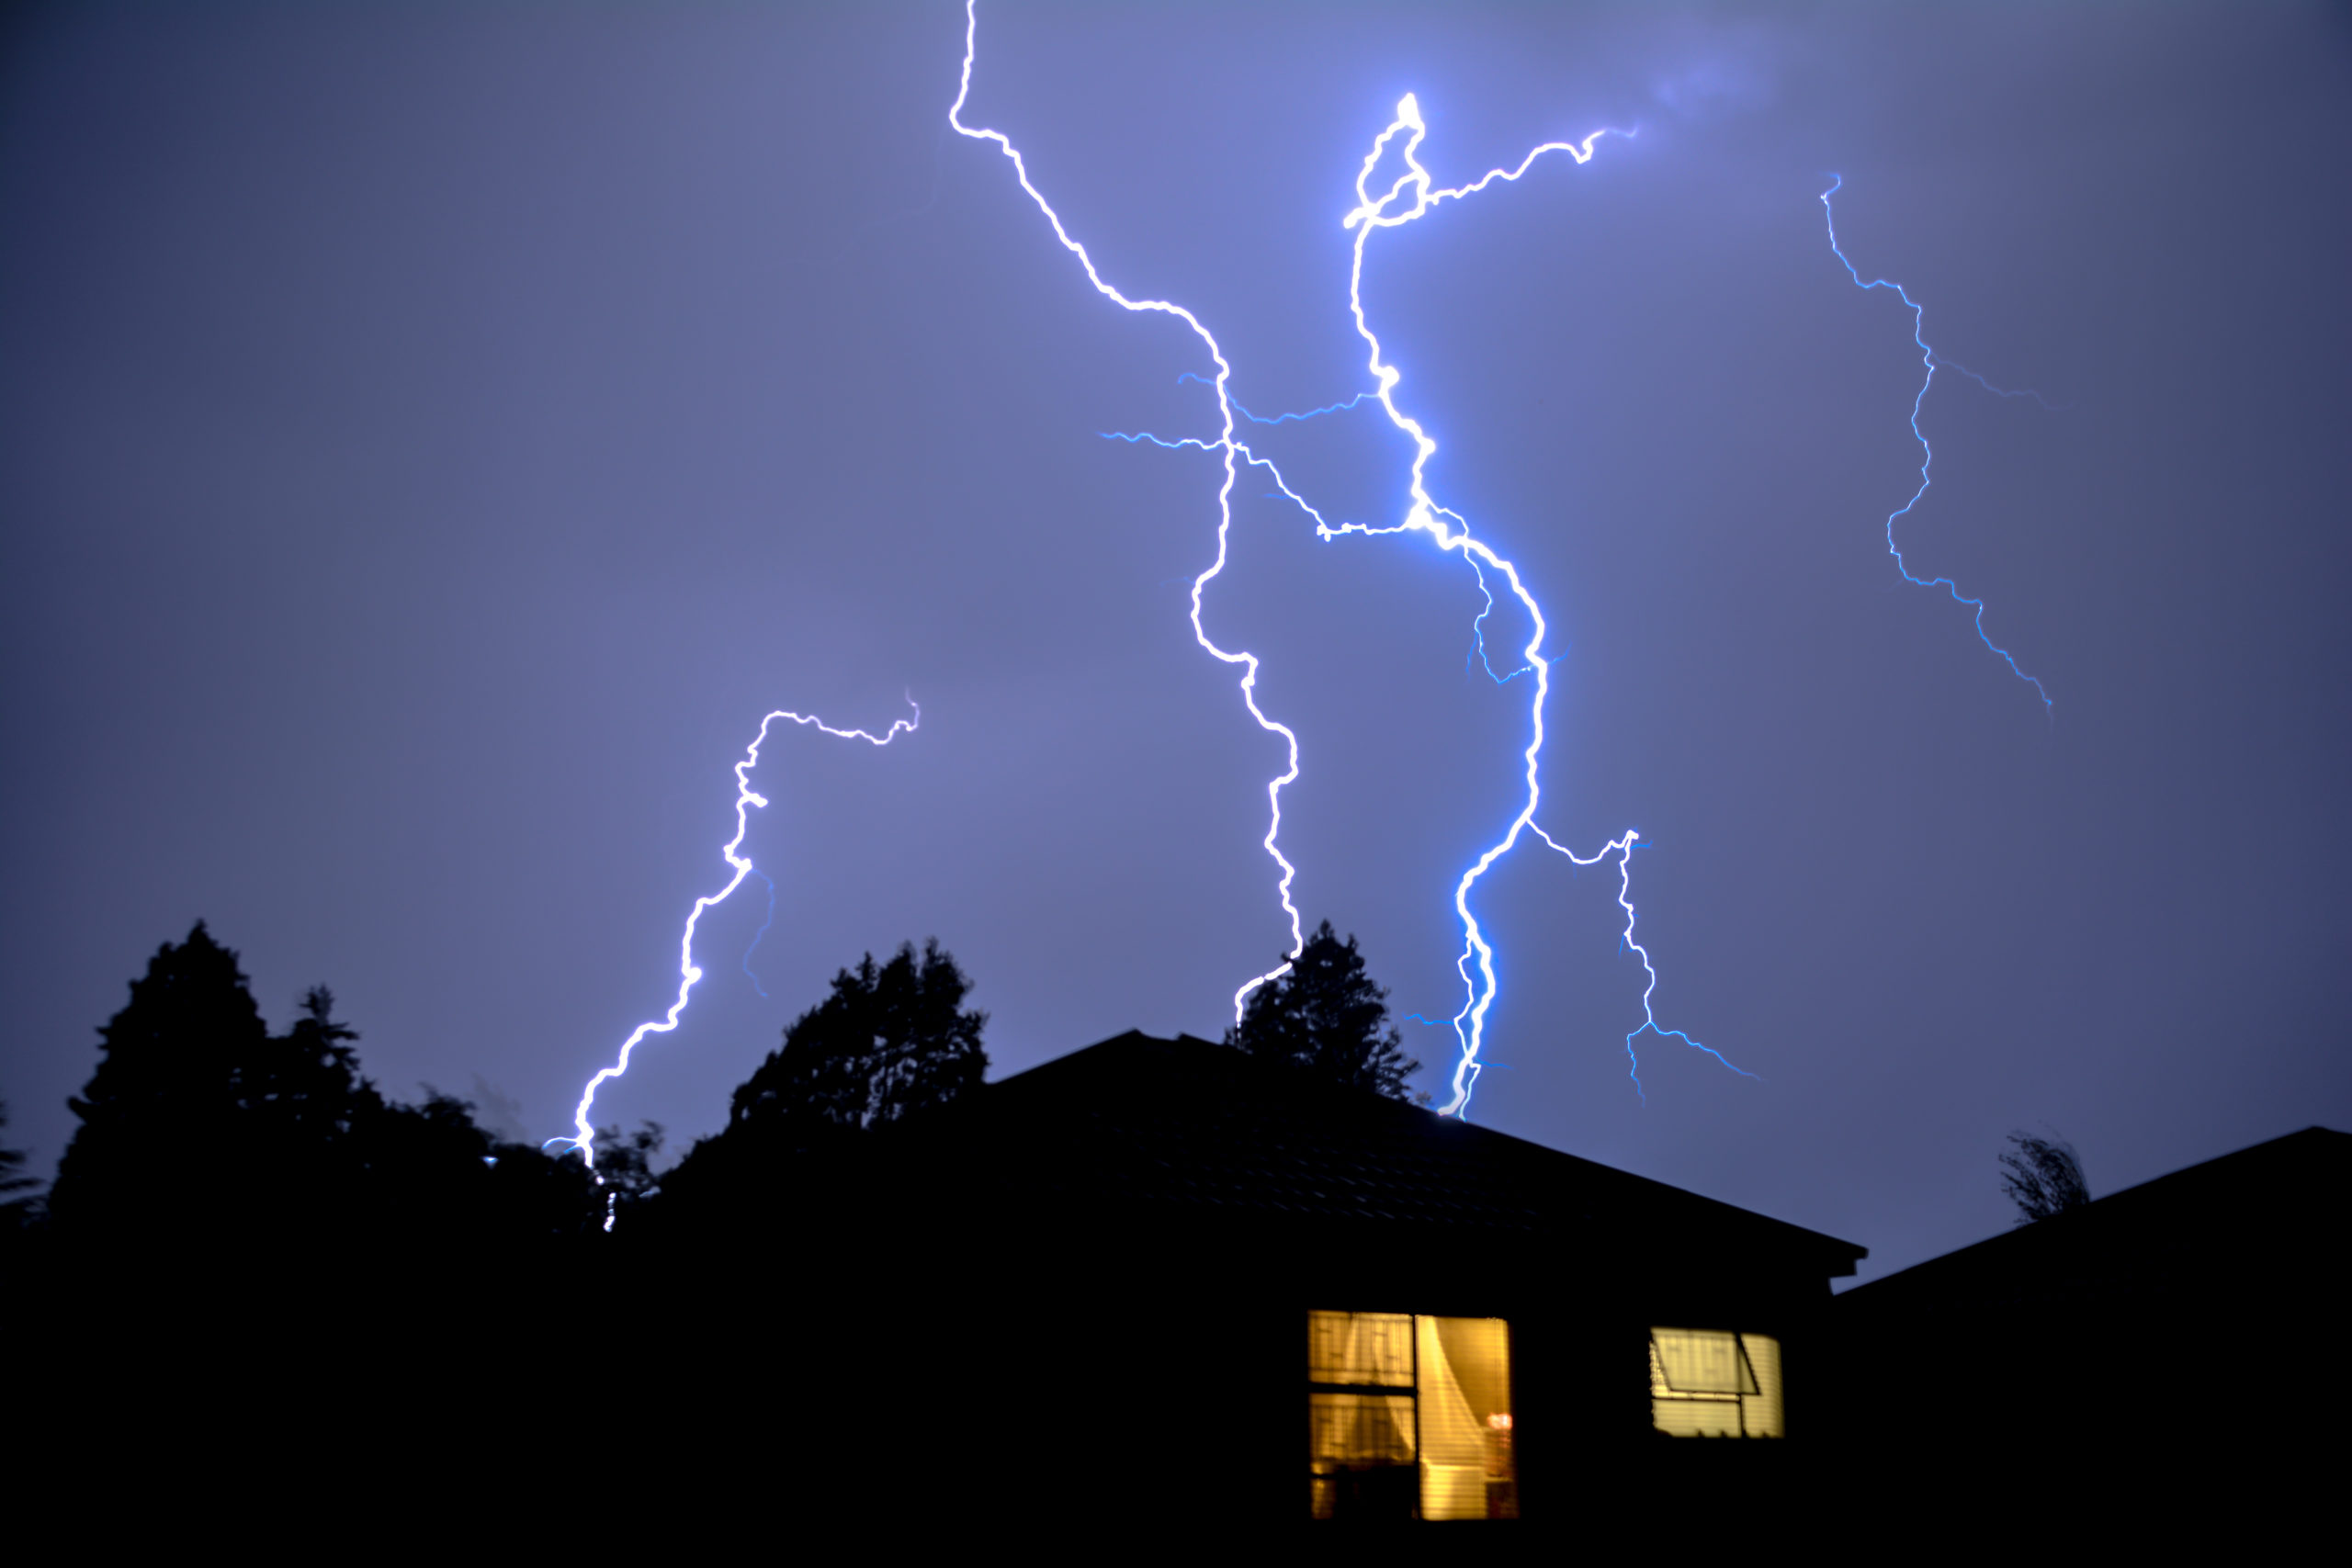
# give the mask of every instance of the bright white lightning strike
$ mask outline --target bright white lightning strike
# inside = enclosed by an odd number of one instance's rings
[[[1495,169],[1463,188],[1436,188],[1417,157],[1426,130],[1412,95],[1400,101],[1396,118],[1376,138],[1356,181],[1357,204],[1342,226],[1356,231],[1350,280],[1350,309],[1367,350],[1377,397],[1392,423],[1416,445],[1405,520],[1385,527],[1346,523],[1334,527],[1285,481],[1273,465],[1237,439],[1230,366],[1216,338],[1190,310],[1164,300],[1133,300],[1107,283],[1029,176],[1022,155],[1003,133],[963,124],[975,53],[977,0],[967,0],[967,38],[960,85],[948,119],[959,135],[994,142],[1013,165],[1020,183],[1099,292],[1129,311],[1165,313],[1181,319],[1203,343],[1215,364],[1220,429],[1215,441],[1127,434],[1123,439],[1216,451],[1221,460],[1216,558],[1193,581],[1191,619],[1196,641],[1216,660],[1246,668],[1240,688],[1253,719],[1287,744],[1288,766],[1268,787],[1272,818],[1263,846],[1281,869],[1278,893],[1291,925],[1293,960],[1303,946],[1300,918],[1290,896],[1295,870],[1278,849],[1282,788],[1299,776],[1299,749],[1295,732],[1267,717],[1256,702],[1257,657],[1217,648],[1201,626],[1203,592],[1226,567],[1238,462],[1267,468],[1283,495],[1313,517],[1320,537],[1422,532],[1442,550],[1459,551],[1485,585],[1485,569],[1500,571],[1534,627],[1522,655],[1534,676],[1530,739],[1523,755],[1526,800],[1499,840],[1461,876],[1453,900],[1466,942],[1458,964],[1466,1000],[1453,1021],[1462,1048],[1444,1114],[1463,1114],[1476,1086],[1485,1024],[1498,987],[1492,950],[1470,906],[1471,893],[1488,869],[1529,832],[1578,865],[1592,865],[1614,853],[1620,860],[1624,944],[1641,958],[1647,979],[1642,997],[1644,1022],[1625,1037],[1635,1086],[1641,1090],[1634,1043],[1645,1032],[1679,1039],[1748,1077],[1712,1048],[1657,1024],[1651,1007],[1657,977],[1647,952],[1634,940],[1634,910],[1630,895],[1630,858],[1639,835],[1631,830],[1589,857],[1578,856],[1536,826],[1549,663],[1540,652],[1546,627],[1539,607],[1513,565],[1473,536],[1462,517],[1438,504],[1425,487],[1425,469],[1437,446],[1420,424],[1400,410],[1394,395],[1402,374],[1385,361],[1361,301],[1363,254],[1371,232],[1417,220],[1442,201],[1476,195],[1498,180],[1515,183],[1546,152],[1566,152],[1578,165],[1589,162],[1605,128],[1577,142],[1547,142],[1531,150],[1514,169]],[[1407,170],[1377,198],[1366,188],[1381,158],[1399,133],[1408,133],[1402,152]],[[1238,1021],[1252,990],[1286,972],[1287,963],[1239,987],[1233,1000]],[[1254,423],[1274,424],[1297,416],[1252,417]],[[1409,189],[1411,206],[1397,206]]]
[[[966,125],[960,117],[969,94],[976,46],[977,0],[967,0],[967,37],[959,88],[948,117],[951,127],[963,137],[994,143],[1013,167],[1019,185],[1046,219],[1060,244],[1077,259],[1098,293],[1130,312],[1164,314],[1182,321],[1205,347],[1217,371],[1212,383],[1220,409],[1223,476],[1219,491],[1216,558],[1192,581],[1191,623],[1198,645],[1219,661],[1244,670],[1238,687],[1250,716],[1262,729],[1282,739],[1286,750],[1286,768],[1267,784],[1271,820],[1261,845],[1281,870],[1276,888],[1291,931],[1290,960],[1295,960],[1305,944],[1301,919],[1290,895],[1296,870],[1278,848],[1282,789],[1299,776],[1299,749],[1296,734],[1261,711],[1255,694],[1260,661],[1253,653],[1223,649],[1208,637],[1201,622],[1204,590],[1225,570],[1232,515],[1231,497],[1237,475],[1234,407],[1229,394],[1230,367],[1216,338],[1191,310],[1167,300],[1129,299],[1102,277],[1084,245],[1071,236],[1057,213],[1030,179],[1023,155],[1003,132]],[[1289,971],[1289,960],[1240,987],[1233,999],[1238,1022],[1250,991]]]
[[[764,716],[742,760],[732,767],[738,784],[734,835],[720,850],[732,874],[719,891],[695,899],[685,920],[680,946],[680,983],[674,1000],[662,1018],[639,1024],[622,1043],[615,1064],[599,1071],[587,1082],[574,1112],[575,1135],[548,1140],[544,1147],[550,1151],[576,1149],[593,1172],[594,1161],[591,1112],[597,1091],[605,1082],[625,1075],[636,1047],[650,1034],[671,1032],[678,1026],[695,986],[704,976],[694,957],[694,941],[703,913],[727,900],[756,869],[752,861],[740,852],[748,829],[748,811],[769,805],[767,799],[752,787],[749,781],[773,725],[783,720],[844,739],[863,739],[878,748],[919,727],[920,707],[909,697],[914,717],[894,721],[883,734],[833,728],[814,716],[780,709]],[[614,1218],[609,1199],[605,1228],[611,1230]]]

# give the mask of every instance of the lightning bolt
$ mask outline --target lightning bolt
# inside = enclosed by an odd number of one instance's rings
[[[1249,714],[1261,729],[1283,739],[1286,755],[1285,769],[1268,782],[1269,827],[1261,843],[1279,869],[1277,894],[1289,924],[1292,941],[1288,959],[1240,987],[1233,998],[1238,1021],[1251,991],[1286,973],[1305,944],[1301,919],[1290,895],[1296,871],[1279,848],[1282,790],[1299,777],[1299,746],[1295,732],[1264,714],[1255,695],[1261,660],[1252,652],[1224,649],[1208,637],[1201,621],[1206,586],[1223,573],[1227,561],[1233,491],[1238,478],[1235,407],[1229,392],[1231,367],[1214,335],[1190,310],[1167,300],[1131,299],[1104,279],[1085,246],[1071,236],[1063,220],[1031,179],[1022,153],[1002,131],[964,124],[962,114],[969,95],[976,49],[978,0],[967,0],[967,34],[958,93],[949,111],[948,123],[960,136],[994,144],[1012,165],[1021,187],[1046,218],[1061,246],[1079,262],[1091,286],[1101,295],[1131,313],[1165,315],[1182,321],[1205,348],[1216,370],[1211,384],[1219,408],[1222,478],[1217,495],[1218,517],[1215,559],[1192,581],[1190,620],[1197,644],[1221,663],[1243,671],[1238,685]]]
[[[1450,1021],[1461,1048],[1442,1114],[1464,1116],[1478,1078],[1487,1021],[1499,988],[1494,953],[1472,907],[1472,895],[1486,874],[1528,835],[1580,868],[1617,861],[1623,948],[1638,956],[1645,972],[1641,1023],[1624,1036],[1631,1078],[1642,1095],[1636,1042],[1647,1033],[1679,1041],[1743,1077],[1754,1077],[1715,1050],[1656,1019],[1657,968],[1637,937],[1630,866],[1641,835],[1633,829],[1582,856],[1536,824],[1551,661],[1542,652],[1547,623],[1515,565],[1474,536],[1465,519],[1437,502],[1425,479],[1438,444],[1396,400],[1403,373],[1387,361],[1363,302],[1363,259],[1372,233],[1419,220],[1448,200],[1464,200],[1498,182],[1516,183],[1544,156],[1564,152],[1578,166],[1589,163],[1601,138],[1634,133],[1603,128],[1577,141],[1551,141],[1532,148],[1514,168],[1497,167],[1463,187],[1437,187],[1418,154],[1428,131],[1414,96],[1408,95],[1367,153],[1355,183],[1357,204],[1342,220],[1353,233],[1348,307],[1366,352],[1374,389],[1320,408],[1270,416],[1255,414],[1232,397],[1232,367],[1216,338],[1191,310],[1166,299],[1131,298],[1108,282],[1031,178],[1020,151],[1003,132],[964,123],[976,56],[978,0],[967,0],[966,50],[948,125],[964,138],[993,144],[1012,167],[1018,183],[1099,294],[1130,313],[1164,315],[1181,321],[1205,349],[1216,374],[1184,373],[1214,390],[1220,419],[1217,438],[1169,440],[1145,433],[1104,433],[1123,441],[1217,453],[1221,468],[1214,560],[1191,580],[1190,619],[1196,643],[1217,661],[1241,671],[1238,687],[1253,722],[1283,743],[1286,765],[1266,784],[1270,824],[1261,844],[1278,870],[1276,891],[1293,938],[1285,963],[1243,984],[1233,996],[1238,1021],[1252,991],[1286,973],[1303,947],[1302,919],[1291,895],[1297,870],[1279,849],[1283,789],[1300,776],[1296,732],[1265,714],[1257,698],[1258,656],[1217,645],[1202,626],[1204,594],[1228,564],[1233,496],[1241,465],[1267,469],[1280,495],[1306,513],[1322,540],[1417,533],[1472,568],[1485,604],[1473,624],[1473,653],[1498,685],[1532,673],[1529,740],[1521,754],[1524,802],[1500,835],[1460,876],[1453,898],[1465,942],[1456,964],[1465,1001]],[[1351,411],[1372,399],[1414,446],[1404,516],[1393,525],[1333,524],[1293,488],[1272,462],[1238,438],[1237,419],[1271,427]],[[592,1109],[599,1088],[627,1072],[635,1050],[649,1035],[674,1032],[703,974],[693,956],[699,920],[754,874],[768,884],[771,906],[752,948],[774,920],[775,885],[741,852],[752,809],[768,805],[748,780],[773,726],[783,721],[880,747],[918,728],[918,708],[880,734],[834,728],[813,716],[781,709],[766,716],[735,771],[735,834],[720,850],[731,874],[719,890],[694,901],[681,936],[678,991],[663,1016],[639,1024],[623,1043],[614,1064],[592,1076],[574,1111],[575,1135],[548,1141],[548,1149],[576,1149],[594,1170]],[[2030,397],[2050,408],[2039,392],[2003,389],[1969,368],[1939,357],[1924,337],[1924,310],[1898,283],[1863,279],[1835,237],[1833,199],[1842,177],[1821,195],[1831,249],[1860,289],[1893,291],[1910,311],[1925,373],[1909,421],[1922,450],[1919,487],[1885,522],[1889,551],[1905,581],[1943,589],[1972,611],[1979,638],[2051,706],[2047,690],[1984,632],[1985,604],[1947,578],[1922,579],[1910,572],[1894,532],[1931,488],[1932,449],[1917,421],[1938,367],[1949,367],[2002,398]],[[1533,627],[1516,670],[1498,675],[1487,657],[1485,625],[1496,606],[1488,572],[1498,573]],[[1399,136],[1404,171],[1376,197],[1369,189],[1373,175]],[[605,1229],[615,1223],[609,1199]]]
[[[676,1030],[694,988],[704,974],[694,959],[694,942],[700,919],[707,911],[725,902],[752,875],[764,876],[741,851],[748,829],[749,812],[770,803],[751,786],[750,778],[772,728],[781,720],[843,739],[862,739],[878,748],[919,727],[920,709],[910,695],[908,702],[914,716],[895,721],[881,734],[835,728],[812,716],[784,710],[773,711],[763,719],[742,759],[732,767],[738,788],[734,807],[735,831],[719,852],[732,873],[718,891],[695,899],[685,920],[680,944],[679,986],[673,1001],[662,1018],[640,1023],[622,1043],[616,1062],[590,1077],[574,1111],[575,1135],[548,1140],[543,1147],[549,1152],[577,1151],[593,1174],[594,1163],[591,1113],[597,1092],[605,1083],[626,1075],[635,1050],[649,1036]],[[613,1201],[609,1196],[604,1228],[610,1232],[614,1224]]]
[[[1544,616],[1514,565],[1476,537],[1461,516],[1439,504],[1427,488],[1426,470],[1439,446],[1420,423],[1398,407],[1396,393],[1403,374],[1386,360],[1362,300],[1364,257],[1372,233],[1419,220],[1446,200],[1463,200],[1499,182],[1515,183],[1546,154],[1565,153],[1579,165],[1589,163],[1603,136],[1634,134],[1604,128],[1577,141],[1547,141],[1529,151],[1515,168],[1495,168],[1465,186],[1438,188],[1418,155],[1427,131],[1415,96],[1408,95],[1367,153],[1356,181],[1357,206],[1342,220],[1353,232],[1348,300],[1383,411],[1414,447],[1405,519],[1385,528],[1347,524],[1335,530],[1317,524],[1323,535],[1422,533],[1442,550],[1457,551],[1473,566],[1491,610],[1487,571],[1498,571],[1528,616],[1533,631],[1520,656],[1535,679],[1530,707],[1530,739],[1522,755],[1525,793],[1522,805],[1498,839],[1463,874],[1455,887],[1453,905],[1465,942],[1456,965],[1466,997],[1453,1021],[1460,1050],[1443,1114],[1465,1115],[1480,1073],[1486,1022],[1499,987],[1492,949],[1470,902],[1476,885],[1528,833],[1579,868],[1615,856],[1621,868],[1619,903],[1626,917],[1622,943],[1640,958],[1645,974],[1642,1023],[1625,1036],[1630,1077],[1644,1101],[1635,1042],[1647,1033],[1679,1040],[1743,1077],[1755,1077],[1681,1031],[1666,1030],[1656,1020],[1653,1004],[1658,978],[1650,955],[1635,938],[1636,915],[1630,890],[1631,857],[1640,835],[1633,829],[1587,857],[1562,844],[1533,821],[1542,805],[1541,764],[1551,662],[1541,651],[1546,630]],[[1404,170],[1377,198],[1369,188],[1374,171],[1399,135]]]
[[[1475,557],[1464,556],[1476,579],[1485,606],[1474,619],[1472,650],[1465,657],[1465,671],[1473,660],[1484,666],[1489,677],[1500,685],[1530,671],[1523,665],[1508,675],[1497,674],[1487,657],[1483,626],[1495,607],[1492,593]],[[1364,390],[1342,401],[1309,410],[1262,417],[1234,399],[1232,406],[1244,419],[1264,425],[1279,425],[1351,411],[1378,394]],[[1148,444],[1170,450],[1218,450],[1222,445],[1195,438],[1167,439],[1147,432],[1102,432],[1103,438],[1131,444]],[[1319,525],[1325,522],[1320,513],[1289,488],[1271,461],[1259,456],[1248,445],[1236,441],[1233,447],[1250,465],[1265,468],[1274,476],[1278,488],[1266,499],[1289,501],[1304,509]],[[1178,383],[1195,382],[1209,386],[1208,379],[1188,371],[1177,377]]]
[[[1915,344],[1920,351],[1925,374],[1910,411],[1910,428],[1922,451],[1918,486],[1910,498],[1886,518],[1885,529],[1888,550],[1904,580],[1920,587],[1944,587],[1953,601],[1973,610],[1974,629],[1986,648],[2000,658],[2020,680],[2032,686],[2050,713],[2053,703],[2040,679],[2025,671],[2008,650],[1993,642],[1984,628],[1986,606],[1983,599],[1965,595],[1951,577],[1922,579],[1910,571],[1895,538],[1895,524],[1917,507],[1931,487],[1932,449],[1919,424],[1920,412],[1939,368],[1949,368],[2003,398],[2030,398],[2047,410],[2054,407],[2037,391],[1999,388],[1976,372],[1940,357],[1924,338],[1924,309],[1900,284],[1881,278],[1866,282],[1839,245],[1835,231],[1833,197],[1842,186],[1842,175],[1832,175],[1833,184],[1820,195],[1830,248],[1859,289],[1893,291],[1913,316]]]
[[[1492,949],[1472,907],[1472,893],[1487,872],[1528,833],[1580,867],[1615,857],[1620,864],[1624,946],[1639,955],[1648,979],[1641,999],[1645,1021],[1625,1037],[1634,1086],[1641,1092],[1634,1043],[1646,1032],[1679,1040],[1750,1078],[1713,1048],[1657,1024],[1652,1006],[1658,977],[1649,954],[1635,939],[1629,865],[1639,833],[1630,830],[1589,856],[1580,856],[1536,826],[1550,663],[1541,652],[1546,622],[1515,566],[1476,537],[1460,515],[1438,504],[1426,487],[1426,468],[1438,446],[1395,398],[1402,374],[1386,361],[1361,299],[1363,256],[1371,233],[1417,220],[1444,201],[1464,199],[1499,182],[1515,183],[1547,153],[1565,152],[1578,165],[1589,162],[1601,137],[1630,132],[1595,131],[1579,142],[1547,142],[1532,149],[1513,169],[1496,168],[1465,186],[1438,189],[1417,156],[1426,130],[1413,96],[1400,101],[1396,118],[1376,138],[1356,181],[1357,206],[1342,221],[1354,233],[1348,300],[1375,386],[1370,393],[1299,414],[1261,417],[1244,411],[1231,394],[1231,364],[1215,337],[1192,311],[1167,300],[1130,299],[1107,282],[1029,175],[1021,152],[1002,132],[964,124],[976,50],[977,0],[967,0],[966,51],[949,123],[960,135],[994,143],[1014,168],[1020,185],[1098,292],[1128,311],[1163,313],[1180,319],[1203,344],[1216,367],[1215,378],[1190,377],[1213,388],[1220,418],[1216,437],[1168,439],[1146,433],[1105,432],[1111,439],[1216,454],[1221,467],[1216,560],[1193,581],[1191,619],[1196,641],[1217,660],[1245,669],[1239,686],[1252,718],[1286,743],[1287,768],[1268,784],[1271,823],[1262,844],[1282,871],[1277,889],[1292,930],[1292,961],[1303,946],[1300,919],[1290,893],[1296,871],[1278,849],[1282,788],[1299,775],[1299,747],[1295,732],[1265,716],[1254,697],[1260,662],[1254,654],[1224,650],[1208,637],[1201,623],[1203,593],[1227,565],[1234,491],[1242,464],[1268,470],[1279,494],[1306,513],[1321,538],[1419,533],[1471,565],[1487,605],[1474,624],[1475,657],[1485,658],[1484,624],[1495,603],[1487,573],[1499,574],[1534,627],[1521,655],[1524,665],[1498,683],[1532,671],[1531,739],[1522,753],[1525,801],[1498,839],[1462,874],[1453,900],[1465,937],[1457,965],[1466,999],[1452,1021],[1461,1050],[1443,1114],[1463,1115],[1475,1090],[1487,1019],[1499,987]],[[1268,426],[1351,410],[1368,396],[1377,400],[1394,427],[1414,442],[1407,513],[1394,525],[1332,524],[1285,480],[1274,464],[1237,437],[1237,416]],[[1400,134],[1406,171],[1378,197],[1367,187],[1385,153]],[[1252,991],[1289,970],[1287,963],[1242,985],[1233,998],[1238,1021]]]

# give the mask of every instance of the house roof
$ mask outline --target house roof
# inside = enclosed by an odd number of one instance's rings
[[[1705,1244],[1716,1258],[1770,1258],[1777,1270],[1825,1277],[1850,1274],[1864,1247],[1403,1102],[1326,1084],[1195,1037],[1163,1039],[1130,1032],[1001,1081],[903,1133],[954,1147],[976,1197],[1028,1210],[1074,1207],[1155,1212],[1166,1218],[1265,1228],[1422,1230],[1464,1239],[1616,1241],[1622,1249]]]
[[[2352,1193],[2352,1134],[2314,1126],[2157,1178],[1851,1289],[1838,1297],[1839,1313],[1857,1322],[1928,1313],[2018,1309],[2031,1304],[2131,1299],[2146,1304],[2157,1297],[2237,1290],[2251,1272],[2272,1281],[2315,1268],[2333,1269],[2334,1236]]]

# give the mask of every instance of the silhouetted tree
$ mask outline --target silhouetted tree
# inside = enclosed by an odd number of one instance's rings
[[[39,1190],[42,1184],[39,1179],[25,1173],[28,1156],[22,1150],[0,1145],[0,1235],[17,1235],[36,1228],[44,1217],[44,1205]],[[8,1120],[7,1102],[0,1100],[0,1130],[5,1130]]]
[[[401,1240],[426,1247],[465,1242],[500,1245],[583,1234],[602,1224],[604,1203],[580,1160],[551,1158],[532,1145],[499,1143],[474,1122],[469,1103],[430,1089],[421,1107],[388,1102],[359,1071],[353,1028],[333,1018],[333,996],[322,986],[304,995],[295,1024],[281,1036],[266,1030],[232,952],[220,945],[199,921],[184,942],[161,947],[124,1008],[101,1031],[101,1061],[83,1094],[68,1101],[81,1122],[62,1161],[50,1205],[59,1236],[111,1240],[239,1240],[349,1247]]]
[[[599,1229],[605,1213],[604,1197],[582,1161],[567,1154],[549,1156],[536,1145],[499,1141],[474,1122],[471,1103],[427,1086],[422,1105],[383,1103],[372,1118],[356,1130],[356,1151],[366,1163],[367,1183],[352,1222],[372,1238],[401,1241],[411,1247],[511,1247],[586,1235]]]
[[[1324,1080],[1398,1099],[1413,1098],[1406,1080],[1420,1065],[1404,1055],[1400,1034],[1387,1022],[1386,992],[1369,977],[1353,935],[1341,943],[1328,919],[1306,942],[1286,973],[1252,991],[1240,1021],[1227,1032],[1226,1043],[1259,1057],[1292,1066]]]
[[[232,951],[219,945],[200,920],[182,944],[164,944],[131,986],[130,1003],[101,1029],[101,1059],[84,1092],[67,1102],[81,1122],[64,1152],[51,1193],[51,1213],[61,1232],[116,1234],[192,1232],[248,1213],[285,1180],[315,1194],[322,1171],[310,1168],[322,1129],[348,1126],[357,1086],[341,1041],[311,1029],[283,1052],[276,1048]],[[275,1179],[264,1173],[275,1156]]]
[[[662,1179],[663,1199],[650,1212],[707,1224],[746,1203],[758,1203],[778,1173],[796,1156],[841,1144],[860,1133],[953,1101],[981,1085],[988,1064],[981,1038],[987,1014],[960,1006],[972,983],[933,939],[918,953],[907,943],[885,964],[866,953],[856,969],[838,972],[828,997],[786,1029],[781,1045],[733,1092],[728,1125],[718,1134],[700,1140]]]
[[[933,938],[918,955],[910,942],[884,965],[866,953],[856,970],[837,973],[830,997],[789,1025],[782,1043],[731,1097],[729,1126],[774,1130],[796,1144],[888,1123],[924,1109],[950,1101],[981,1084],[988,1062],[980,1040],[987,1015],[960,1008],[971,984]]]
[[[2091,1199],[2077,1155],[2070,1145],[2056,1137],[2041,1138],[2013,1130],[2007,1138],[2009,1145],[1997,1158],[2004,1170],[2002,1183],[2005,1193],[2015,1202],[2019,1212],[2016,1224],[2023,1224],[2049,1218],[2088,1202]]]

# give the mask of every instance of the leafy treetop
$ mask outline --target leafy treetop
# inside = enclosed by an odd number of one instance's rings
[[[2047,1219],[2091,1201],[2078,1156],[2071,1145],[2057,1137],[2041,1138],[2013,1130],[2007,1138],[2009,1146],[1999,1155],[2004,1192],[2017,1204],[2018,1225]]]
[[[1258,1057],[1283,1063],[1326,1081],[1398,1099],[1414,1098],[1406,1081],[1421,1065],[1403,1054],[1401,1034],[1387,1021],[1386,991],[1369,977],[1354,935],[1340,942],[1328,919],[1322,922],[1285,973],[1252,992],[1240,1021],[1227,1032],[1226,1043]]]

